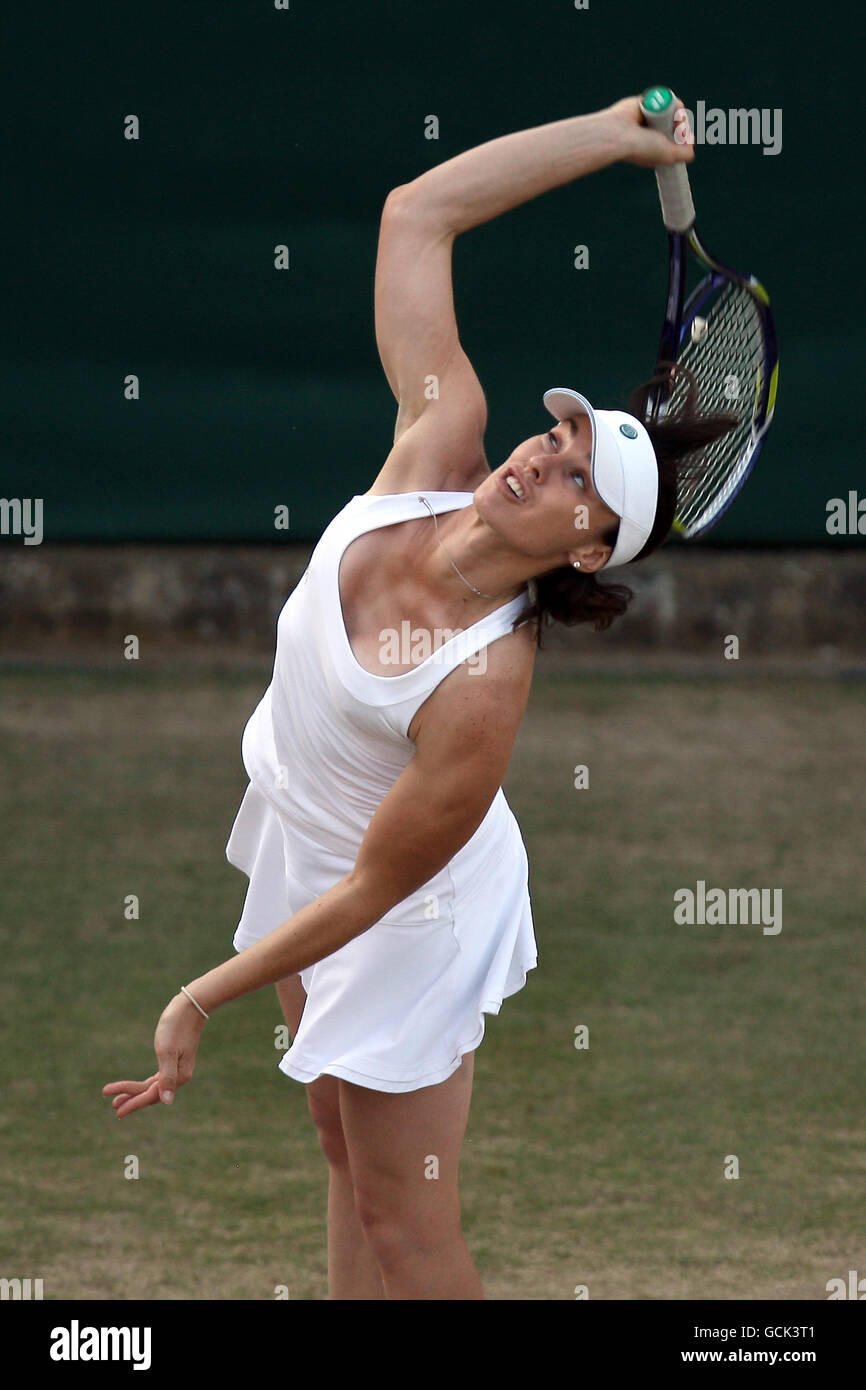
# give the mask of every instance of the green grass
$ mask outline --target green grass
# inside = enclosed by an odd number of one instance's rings
[[[477,1054],[475,1091],[462,1168],[464,1229],[490,1299],[564,1299],[585,1283],[592,1299],[824,1299],[826,1280],[866,1266],[860,1218],[865,1161],[861,1028],[866,880],[862,871],[864,686],[819,680],[758,677],[623,679],[555,676],[539,670],[505,785],[529,852],[540,961],[523,991],[504,1002]],[[293,1299],[325,1299],[325,1167],[306,1109],[304,1088],[278,1072],[273,1030],[281,1019],[272,989],[238,1001],[205,1030],[195,1078],[171,1109],[148,1110],[120,1124],[100,1092],[106,1080],[151,1073],[154,1022],[179,984],[229,957],[247,880],[224,860],[224,845],[246,781],[240,758],[241,729],[270,677],[265,666],[231,672],[18,668],[2,677],[0,830],[6,854],[0,896],[4,1077],[0,1156],[4,1176],[0,1275],[43,1278],[46,1299],[267,1299],[284,1283]],[[709,886],[782,888],[785,920],[779,936],[764,936],[759,925],[676,926],[672,894],[702,878]],[[124,920],[124,897],[139,894],[140,920]],[[573,789],[575,764],[589,766],[590,788]],[[589,1049],[574,1049],[575,1025],[589,1026]],[[738,1156],[740,1178],[724,1179],[726,1155]],[[122,1176],[129,1154],[141,1164],[138,1181]]]

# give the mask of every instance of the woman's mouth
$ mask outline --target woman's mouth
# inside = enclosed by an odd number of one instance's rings
[[[500,481],[500,488],[511,500],[521,502],[526,501],[526,491],[517,473],[513,470],[508,470],[502,477]]]

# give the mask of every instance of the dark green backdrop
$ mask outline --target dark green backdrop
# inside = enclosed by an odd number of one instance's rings
[[[851,152],[859,5],[730,1],[724,5],[595,0],[583,11],[568,0],[436,0],[436,4],[295,0],[283,11],[267,1],[184,3],[24,5],[6,22],[3,397],[0,497],[43,497],[46,539],[313,539],[352,493],[367,490],[390,446],[396,409],[374,349],[372,295],[378,216],[388,189],[467,148],[509,131],[600,108],[653,82],[669,82],[690,106],[782,108],[782,151],[767,157],[759,146],[699,146],[691,174],[700,225],[711,249],[764,280],[774,305],[782,349],[777,419],[756,474],[712,542],[827,543],[825,503],[863,480],[858,304],[853,303],[844,221],[860,164]],[[548,385],[571,383],[601,406],[616,406],[652,366],[666,287],[667,252],[652,173],[622,163],[523,206],[457,240],[455,288],[461,334],[490,402],[487,454],[494,466],[546,420],[539,397]],[[290,508],[290,532],[274,532],[272,511],[281,502]],[[572,269],[572,247],[589,245],[590,270]],[[141,401],[123,400],[124,377],[140,376]],[[122,122],[133,112],[141,121],[141,139],[126,141]],[[291,269],[274,270],[273,247],[289,245]],[[439,141],[424,139],[425,116],[440,120]]]

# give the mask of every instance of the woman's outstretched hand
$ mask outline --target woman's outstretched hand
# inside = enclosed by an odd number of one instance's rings
[[[205,1020],[183,994],[179,992],[164,1010],[158,1022],[154,1039],[154,1046],[159,1066],[159,1071],[143,1081],[116,1081],[103,1087],[102,1095],[114,1097],[112,1103],[118,1117],[122,1118],[140,1108],[160,1102],[171,1105],[177,1088],[190,1080],[193,1075],[200,1034]]]
[[[683,103],[676,98],[673,139],[644,124],[641,109],[641,96],[623,98],[606,109],[606,114],[617,129],[623,144],[622,159],[642,167],[653,167],[681,162],[691,162],[695,158],[694,138]]]

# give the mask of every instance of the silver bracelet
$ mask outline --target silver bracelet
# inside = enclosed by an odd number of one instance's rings
[[[181,990],[195,1007],[203,1017],[208,1021],[209,1016],[197,1002],[185,986],[180,986]]]

